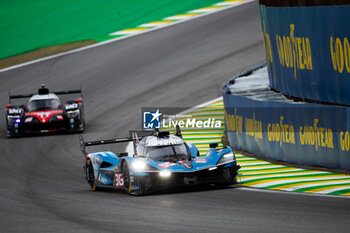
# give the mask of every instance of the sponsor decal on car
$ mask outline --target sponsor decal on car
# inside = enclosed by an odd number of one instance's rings
[[[179,165],[177,163],[169,162],[166,162],[158,164],[159,167],[164,168],[173,167],[171,166]]]
[[[93,163],[94,164],[98,165],[99,163],[99,157],[95,157],[92,159]]]
[[[28,123],[28,122],[32,122],[33,118],[34,117],[29,117],[25,119],[25,122]]]
[[[107,177],[104,177],[100,175],[98,178],[98,181],[105,184],[106,183],[108,182],[106,178]]]
[[[51,110],[49,111],[43,111],[31,112],[25,113],[25,116],[33,116],[38,118],[40,122],[44,123],[48,121],[53,115],[63,113],[63,110]]]
[[[134,185],[131,186],[131,191],[139,191],[140,190],[140,186]]]
[[[21,114],[22,110],[21,109],[17,109],[13,108],[14,109],[9,109],[9,114]]]
[[[66,111],[67,110],[74,109],[78,108],[78,104],[74,103],[75,104],[69,104],[65,106]]]
[[[207,163],[207,159],[201,158],[197,158],[195,161],[195,163]]]

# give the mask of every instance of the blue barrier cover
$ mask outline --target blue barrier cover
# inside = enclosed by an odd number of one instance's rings
[[[225,111],[225,118],[226,128],[230,145],[236,148],[260,155],[267,158],[299,164],[313,165],[350,170],[350,108],[338,106],[328,106],[315,104],[301,103],[290,103],[266,101],[259,101],[246,97],[236,95],[226,94],[227,89],[223,88],[223,92]]]
[[[349,15],[350,9],[350,5],[316,6],[274,7],[267,6],[260,4],[261,19],[265,49],[268,66],[270,83],[271,87],[287,95],[301,98],[314,100],[322,102],[350,105],[350,29],[350,20]]]

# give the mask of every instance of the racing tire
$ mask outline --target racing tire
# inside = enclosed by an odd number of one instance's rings
[[[6,135],[7,138],[14,138],[22,136],[22,134],[16,133],[12,132],[14,133],[10,132],[11,133],[7,132]]]
[[[7,138],[13,138],[15,136],[11,133],[7,132],[6,135]],[[8,131],[9,131],[9,130],[8,129]]]
[[[124,187],[125,191],[127,194],[131,194],[132,188],[130,178],[130,173],[129,168],[127,162],[124,162],[122,168],[123,177],[124,181]]]
[[[86,170],[86,178],[88,183],[90,187],[90,190],[93,191],[98,191],[99,189],[96,184],[96,179],[95,181],[93,166],[91,160],[89,160],[87,161]]]
[[[7,119],[6,120],[6,126],[7,124],[6,132],[7,130],[6,137],[8,138],[12,138],[16,136],[17,135],[13,132],[13,128],[11,128],[11,126],[9,124]],[[6,117],[7,118],[7,114]]]
[[[83,133],[85,131],[85,127],[72,131],[75,133]]]
[[[233,185],[233,183],[215,183],[215,186],[219,188],[223,188],[228,187],[231,185]]]
[[[85,120],[83,120],[83,124],[82,128],[77,129],[76,132],[81,133],[83,133],[85,130]]]
[[[220,182],[214,184],[218,187],[226,187],[234,184],[237,183],[237,173],[235,172],[233,167],[229,168],[224,168],[223,170],[222,177],[223,175],[223,180],[224,181]]]
[[[86,127],[84,115],[81,119],[80,117],[80,122],[82,123],[82,127],[77,130],[79,133],[83,133],[85,130],[85,125]],[[81,109],[78,110],[80,110],[80,114],[83,114]]]

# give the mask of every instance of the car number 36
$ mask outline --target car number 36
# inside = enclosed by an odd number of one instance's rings
[[[115,185],[118,187],[123,187],[124,185],[124,183],[123,174],[116,173],[115,176]]]

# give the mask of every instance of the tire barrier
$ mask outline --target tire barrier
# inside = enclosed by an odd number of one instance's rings
[[[294,97],[326,103],[331,103],[343,105],[350,105],[350,92],[347,90],[350,85],[350,18],[348,17],[350,10],[350,2],[343,0],[298,0],[275,1],[271,0],[260,0],[260,11],[266,57],[268,64],[269,78],[271,87],[276,90],[286,95]]]
[[[240,83],[254,83],[254,75],[262,66],[258,66],[253,69],[236,76],[223,85],[223,93],[225,121],[225,125],[230,145],[238,149],[243,150],[260,155],[266,158],[306,165],[313,165],[350,170],[350,124],[350,108],[342,106],[313,104],[302,102],[295,102],[288,99],[283,95],[270,90],[263,84],[259,86],[254,86],[255,89],[244,87],[241,89],[234,87],[240,85]],[[264,76],[268,79],[267,75]]]

